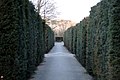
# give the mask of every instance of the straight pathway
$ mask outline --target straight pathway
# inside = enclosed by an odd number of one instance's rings
[[[30,80],[92,80],[92,78],[89,74],[88,75],[86,71],[76,59],[73,54],[71,54],[63,45],[65,44],[62,42],[56,42],[54,47],[53,48],[49,53],[45,55],[45,59],[43,63],[40,64],[35,72],[35,73]]]

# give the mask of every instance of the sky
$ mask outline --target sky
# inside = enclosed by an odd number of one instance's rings
[[[71,20],[77,23],[81,21],[83,19],[85,19],[83,18],[89,16],[89,12],[91,9],[91,7],[95,5],[99,2],[101,1],[99,0],[54,0],[56,3],[57,9],[59,13],[60,11],[60,15],[57,17],[63,19]]]
[[[83,19],[85,19],[83,18],[89,16],[89,12],[91,9],[91,7],[95,5],[99,2],[101,1],[99,0],[55,0],[53,1],[57,4],[55,4],[57,8],[57,12],[61,13],[58,15],[58,19],[70,20],[76,22],[77,23],[81,21]],[[34,1],[36,0],[31,0]]]

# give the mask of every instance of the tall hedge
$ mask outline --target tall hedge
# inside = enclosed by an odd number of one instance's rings
[[[32,74],[36,68],[43,60],[45,52],[51,49],[47,49],[46,51],[45,46],[46,40],[45,36],[48,36],[47,40],[50,42],[46,44],[51,48],[54,44],[54,39],[53,37],[54,35],[52,30],[51,30],[48,25],[47,28],[49,28],[48,33],[50,34],[45,34],[45,27],[43,21],[38,13],[36,12],[33,4],[27,0],[0,0],[0,76],[2,76],[5,78],[2,80],[27,80],[31,73]]]
[[[46,24],[45,27],[45,47],[46,51],[45,49],[46,53],[48,53],[50,49],[54,46],[54,33],[50,27]]]
[[[78,24],[73,28],[73,27],[69,29],[65,32],[64,37],[65,46],[69,48],[69,47],[73,48],[73,49],[71,49],[76,55],[76,57],[78,60],[96,80],[120,80],[120,76],[119,78],[120,72],[120,50],[120,27],[119,23],[120,19],[120,1],[118,0],[103,0],[96,5],[92,7],[90,13],[89,17],[84,19]],[[74,48],[75,47],[71,45],[67,46],[66,45],[71,43],[72,41],[72,39],[71,38],[75,38],[73,40],[73,44],[77,45],[76,46],[76,50],[74,50]],[[76,33],[76,35],[71,33],[70,34],[70,30],[76,30],[74,29],[78,30],[72,33]],[[67,37],[71,35],[73,35],[70,39],[68,38]],[[77,39],[77,41],[74,40],[75,39]],[[75,37],[76,36],[78,37]]]

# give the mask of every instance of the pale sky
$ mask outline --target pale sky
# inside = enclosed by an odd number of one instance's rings
[[[99,2],[101,1],[99,0],[53,0],[56,2],[56,6],[58,7],[57,11],[58,9],[58,12],[60,12],[59,18],[71,20],[76,22],[80,22],[83,18],[89,16],[89,12],[91,9],[91,7],[95,5]]]
[[[59,20],[60,19],[71,20],[77,23],[79,22],[85,17],[89,16],[89,12],[91,9],[91,7],[95,5],[99,2],[101,1],[99,0],[55,0],[53,1],[57,3],[55,4],[57,7],[57,11],[60,12],[60,15],[58,15]],[[31,0],[34,1],[36,0]]]

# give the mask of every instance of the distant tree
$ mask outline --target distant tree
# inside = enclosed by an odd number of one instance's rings
[[[53,27],[54,32],[55,32],[57,37],[63,37],[64,33],[68,28],[73,26],[74,24],[74,23],[68,20],[59,20],[61,21],[56,21],[56,25],[57,26]]]
[[[53,0],[37,0],[37,7],[36,7],[38,12],[40,13],[41,17],[47,21],[51,19],[56,18],[57,14],[58,16],[58,11],[57,13],[55,3]]]
[[[68,23],[66,23],[62,24],[59,28],[58,35],[61,37],[63,37],[64,33],[68,28],[69,27],[65,25]]]

